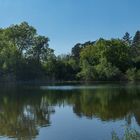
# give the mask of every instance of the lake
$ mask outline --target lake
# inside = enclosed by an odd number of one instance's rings
[[[129,127],[133,128],[136,130],[140,131],[140,84],[122,83],[98,83],[94,84],[68,84],[44,85],[34,86],[30,85],[6,86],[1,86],[0,91],[0,139],[5,140],[9,139],[28,140],[34,139],[39,140],[111,140],[112,133],[116,132],[118,136],[122,137],[126,128]]]

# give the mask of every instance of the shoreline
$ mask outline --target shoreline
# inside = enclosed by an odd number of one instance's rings
[[[37,80],[34,80],[30,81],[0,81],[0,85],[76,85],[81,84],[79,85],[84,84],[84,85],[88,84],[86,85],[101,84],[123,84],[136,83],[134,84],[140,83],[140,81],[51,81]]]

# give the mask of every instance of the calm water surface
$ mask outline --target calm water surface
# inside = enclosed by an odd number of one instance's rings
[[[41,86],[1,86],[0,91],[0,139],[5,140],[9,139],[26,140],[36,139],[37,140],[111,140],[111,134],[114,130],[119,136],[123,135],[126,127],[130,127],[140,131],[140,84],[107,84],[85,85],[68,85],[64,85],[46,86],[45,85]]]

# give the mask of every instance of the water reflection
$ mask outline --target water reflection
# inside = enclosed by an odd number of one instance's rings
[[[56,107],[63,106],[72,106],[74,114],[80,118],[82,117],[86,117],[89,119],[99,118],[102,121],[110,122],[108,121],[115,121],[120,120],[124,118],[127,124],[131,124],[131,118],[134,117],[140,126],[140,89],[136,86],[132,86],[131,88],[123,87],[118,88],[118,85],[116,88],[111,86],[105,86],[102,88],[96,88],[92,89],[90,88],[86,88],[66,90],[53,90],[41,89],[38,87],[31,88],[27,87],[3,88],[1,88],[0,93],[0,136],[29,140],[39,135],[39,129],[42,127],[51,127],[52,124],[51,119],[51,115],[56,113]]]

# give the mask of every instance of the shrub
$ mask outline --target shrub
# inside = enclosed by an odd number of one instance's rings
[[[128,69],[126,73],[126,75],[127,79],[131,81],[135,81],[140,80],[140,70],[135,69],[137,68],[131,68],[133,69]]]

